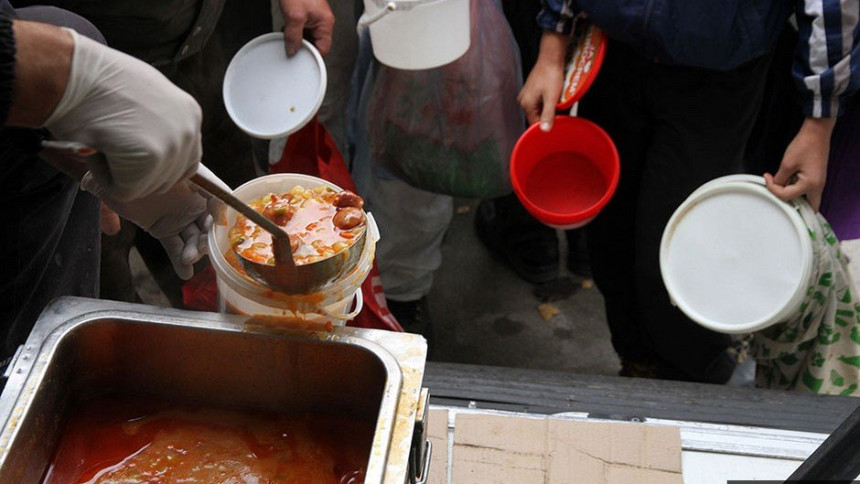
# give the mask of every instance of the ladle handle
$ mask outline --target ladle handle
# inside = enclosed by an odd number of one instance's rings
[[[258,212],[248,205],[240,200],[217,184],[199,173],[196,173],[190,177],[190,180],[204,190],[222,201],[232,208],[236,210],[271,234],[275,238],[288,240],[288,236],[283,229],[262,214]]]
[[[214,182],[198,172],[191,176],[189,180],[205,191],[219,199],[252,221],[271,234],[273,238],[273,250],[275,258],[278,264],[290,266],[295,266],[288,234],[275,223],[243,202]]]

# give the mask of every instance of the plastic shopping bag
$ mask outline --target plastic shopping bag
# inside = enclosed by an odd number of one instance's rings
[[[849,271],[847,258],[841,253],[839,241],[822,215],[814,213],[804,201],[800,211],[812,240],[815,265],[806,296],[797,314],[787,322],[775,325],[754,333],[752,349],[757,362],[756,382],[759,387],[848,396],[860,396],[860,300]]]
[[[495,0],[471,0],[471,46],[460,59],[439,68],[413,71],[400,70],[381,65],[374,72],[369,101],[369,138],[372,157],[396,176],[417,188],[436,193],[473,198],[493,197],[509,193],[511,189],[508,171],[509,158],[514,145],[524,128],[524,121],[516,97],[522,85],[519,51],[504,15]]]

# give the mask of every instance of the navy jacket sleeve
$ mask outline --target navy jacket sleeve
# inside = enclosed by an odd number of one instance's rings
[[[800,39],[797,54],[797,59],[793,71],[796,84],[801,94],[804,113],[811,117],[835,117],[840,113],[843,100],[857,90],[860,85],[860,27],[858,21],[860,10],[856,0],[831,1],[825,0],[797,0],[796,15]]]
[[[540,0],[543,7],[539,13],[537,19],[538,24],[542,29],[558,33],[567,35],[571,33],[572,25],[572,20],[575,15],[571,0]]]

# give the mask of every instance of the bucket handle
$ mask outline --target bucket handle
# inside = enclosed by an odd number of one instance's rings
[[[391,12],[392,12],[398,8],[397,4],[392,1],[388,1],[384,6],[384,7],[372,15],[368,15],[367,12],[362,14],[358,21],[358,25],[361,27],[367,27],[372,24],[378,21]]]
[[[363,294],[360,286],[356,291],[353,297],[355,298],[355,306],[354,310],[347,314],[339,314],[331,312],[324,308],[319,308],[318,312],[323,315],[331,318],[346,321],[353,319],[358,315],[363,308]]]

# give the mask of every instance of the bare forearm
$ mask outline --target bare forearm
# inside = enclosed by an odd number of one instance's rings
[[[822,144],[828,145],[837,120],[835,117],[821,118],[817,118],[807,117],[804,122],[800,130],[808,136],[813,136],[822,140]]]
[[[45,24],[17,20],[12,23],[16,46],[15,81],[13,87],[12,103],[6,124],[14,126],[40,127],[54,109],[62,97],[68,81],[74,44],[72,39],[68,33],[59,28]]]
[[[540,41],[538,62],[544,62],[556,65],[563,65],[569,41],[569,37],[565,35],[549,31],[544,31]]]
[[[806,197],[813,209],[818,210],[826,181],[830,141],[832,132],[836,123],[836,118],[817,118],[807,117],[799,131],[786,150],[777,173],[773,175],[765,174],[765,179],[770,190],[781,199],[787,201],[802,196]]]

